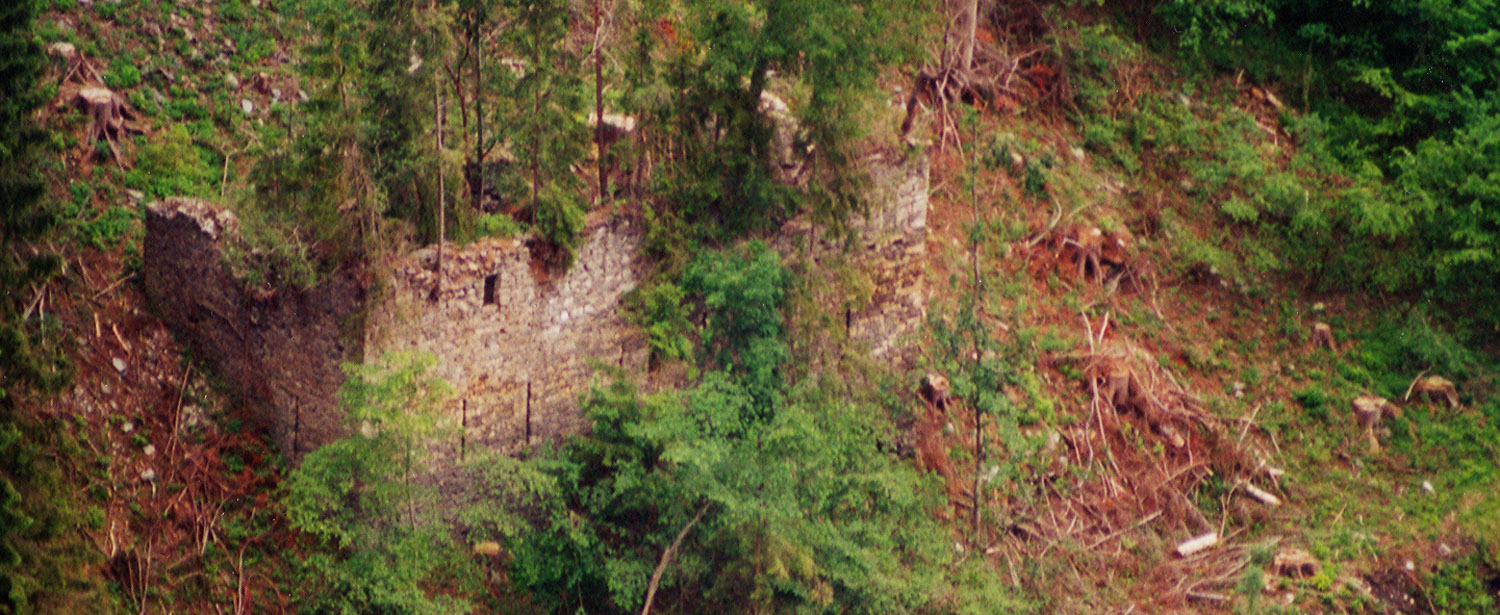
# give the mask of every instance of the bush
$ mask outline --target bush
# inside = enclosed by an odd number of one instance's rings
[[[1330,418],[1329,398],[1322,390],[1315,388],[1308,388],[1294,393],[1293,397],[1307,412],[1307,416],[1325,424]]]
[[[321,549],[307,556],[302,572],[303,599],[311,612],[374,613],[423,615],[470,611],[469,605],[458,597],[428,592],[434,584],[472,574],[472,562],[454,542],[440,515],[436,487],[422,477],[430,471],[426,464],[429,441],[442,433],[437,413],[449,390],[443,381],[426,375],[432,357],[390,354],[373,366],[345,365],[347,380],[340,392],[341,404],[348,414],[350,436],[312,451],[284,483],[287,515],[294,527],[316,539]]]
[[[808,387],[791,391],[788,405],[773,417],[759,417],[748,389],[717,371],[683,396],[640,397],[623,384],[593,393],[584,406],[596,424],[592,435],[575,438],[544,463],[558,483],[564,506],[543,518],[535,531],[521,532],[512,544],[511,579],[549,612],[639,613],[648,581],[664,550],[680,535],[680,547],[670,559],[656,603],[680,605],[688,611],[919,613],[929,601],[964,593],[940,591],[943,571],[953,556],[946,533],[927,510],[941,504],[915,471],[878,450],[878,410],[826,399]]]
[[[194,143],[185,126],[176,122],[169,128],[154,135],[151,141],[140,148],[136,162],[136,168],[127,173],[125,180],[126,185],[141,191],[151,198],[156,199],[172,196],[206,196],[212,193],[212,186],[217,179],[204,161],[201,151]]]
[[[702,346],[717,365],[746,384],[762,409],[769,411],[780,387],[781,363],[789,357],[789,351],[783,339],[784,328],[780,309],[791,283],[791,274],[781,263],[777,253],[758,241],[740,249],[718,253],[706,253],[691,265],[684,276],[683,288],[701,298],[708,312],[707,322],[702,330]]]
[[[525,228],[512,217],[504,214],[484,214],[477,217],[475,221],[476,232],[481,236],[506,238],[515,237],[525,232]]]
[[[1455,380],[1460,380],[1468,376],[1476,366],[1477,358],[1458,340],[1420,311],[1412,310],[1404,319],[1389,317],[1382,320],[1363,338],[1359,347],[1358,362],[1376,378],[1386,397],[1400,397],[1414,377],[1423,370]]]
[[[680,286],[666,281],[657,281],[642,285],[627,296],[624,302],[626,312],[630,321],[645,330],[653,363],[692,358],[693,345],[690,336],[694,331],[688,319],[689,311],[685,302],[686,294]]]
[[[586,211],[583,205],[576,196],[556,184],[549,184],[540,191],[535,213],[535,226],[539,236],[550,248],[554,257],[554,261],[564,267],[571,265],[584,223]]]
[[[134,63],[122,58],[118,58],[111,62],[110,69],[102,76],[107,86],[114,89],[124,89],[133,88],[141,82],[141,73],[139,67]]]

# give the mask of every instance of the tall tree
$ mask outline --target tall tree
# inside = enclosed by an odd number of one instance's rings
[[[463,598],[428,593],[432,583],[469,573],[473,562],[457,549],[439,512],[437,488],[426,479],[429,445],[444,432],[437,413],[449,392],[446,382],[426,374],[433,362],[431,357],[391,353],[372,365],[346,365],[347,381],[341,389],[341,404],[348,413],[350,436],[311,452],[285,483],[287,515],[293,526],[320,541],[327,548],[309,555],[305,563],[305,596],[310,612],[345,613],[387,613],[395,615],[432,615],[470,611]]]
[[[730,235],[773,223],[795,210],[792,190],[776,181],[781,153],[773,145],[776,127],[761,109],[773,81],[781,82],[780,95],[790,98],[796,121],[794,151],[811,169],[810,206],[827,221],[836,223],[859,204],[849,144],[862,131],[858,113],[877,73],[918,42],[890,35],[890,30],[915,14],[908,1],[886,2],[867,0],[776,0],[754,3],[713,0],[665,7],[640,19],[642,30],[637,39],[645,44],[634,62],[650,66],[634,76],[636,107],[653,118],[646,123],[661,132],[651,154],[668,163],[658,185],[668,193],[666,207],[657,214]]]
[[[958,0],[959,4],[957,15],[959,26],[959,63],[958,68],[962,71],[970,71],[973,67],[973,57],[977,34],[978,12],[978,0]]]
[[[431,71],[440,71],[451,50],[452,41],[447,4],[437,5],[428,0],[374,0],[370,6],[371,29],[367,39],[367,65],[363,82],[366,102],[364,108],[366,132],[365,142],[374,170],[373,175],[385,198],[386,214],[414,222],[420,241],[433,243],[438,236],[439,185],[433,167],[440,163],[425,136],[428,130],[436,130],[436,117],[430,113]]]
[[[570,263],[585,212],[578,176],[573,169],[583,158],[588,136],[583,118],[585,101],[577,54],[566,45],[570,15],[567,0],[505,0],[503,7],[512,25],[502,31],[501,45],[519,61],[499,75],[497,92],[507,103],[497,110],[497,137],[509,145],[525,184],[524,202],[529,203],[530,214],[541,238],[553,251],[553,260],[560,264]]]

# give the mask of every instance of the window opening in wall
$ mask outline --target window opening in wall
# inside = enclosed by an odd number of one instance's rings
[[[465,459],[466,453],[467,419],[467,398],[461,399],[461,418],[460,445],[459,449],[461,462]]]
[[[496,289],[498,274],[492,274],[485,277],[483,296],[483,303],[486,305],[491,305],[495,303]]]
[[[532,395],[532,386],[531,382],[527,382],[526,391],[525,422],[525,445],[530,447],[532,435],[531,415]]]

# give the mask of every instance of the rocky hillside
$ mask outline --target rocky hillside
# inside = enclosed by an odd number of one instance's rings
[[[17,37],[37,56],[38,108],[23,117],[44,130],[24,159],[56,224],[31,238],[8,220],[4,316],[45,370],[4,367],[1,612],[698,612],[702,611],[1168,613],[1495,613],[1500,601],[1500,417],[1493,311],[1469,271],[1494,272],[1486,242],[1495,176],[1470,154],[1494,143],[1478,118],[1451,133],[1413,129],[1434,110],[1398,96],[1384,112],[1310,68],[1295,82],[1280,34],[1256,28],[1262,13],[1313,25],[1328,15],[1261,1],[1239,16],[1221,3],[881,3],[619,6],[609,2],[469,3],[51,1]],[[356,335],[369,313],[323,318],[347,367],[318,364],[319,405],[347,420],[315,448],[266,418],[276,384],[312,374],[302,363],[201,354],[247,337],[225,328],[217,345],[167,329],[233,309],[248,330],[295,330],[297,300],[357,278],[389,324],[428,304],[496,310],[495,323],[442,315],[462,344],[418,326],[405,346]],[[516,331],[496,301],[558,327],[594,303],[567,280],[615,280],[591,248],[595,229],[630,223],[630,289],[600,317],[627,331],[566,348],[636,340],[615,365]],[[188,278],[175,266],[147,288],[146,212],[174,197],[198,197],[235,213],[244,231]],[[928,161],[923,232],[882,243],[862,220],[874,180],[849,164],[872,155]],[[544,398],[582,427],[532,435],[533,374],[566,368],[585,384]],[[478,444],[468,400],[505,397],[505,455]],[[213,301],[163,299],[209,278],[232,291]],[[10,276],[12,263],[56,256],[46,277]],[[1406,96],[1432,96],[1426,85],[1387,75]],[[1375,147],[1406,147],[1409,157],[1387,165]],[[386,345],[430,352],[377,356]],[[481,369],[458,364],[493,350]]]

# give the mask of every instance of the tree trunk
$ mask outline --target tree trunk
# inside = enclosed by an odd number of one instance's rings
[[[437,295],[441,296],[443,277],[443,251],[445,235],[445,184],[442,163],[443,135],[443,122],[440,84],[437,78],[437,71],[434,72],[435,157],[438,179],[438,199],[437,222],[438,229],[436,287]]]
[[[594,47],[593,51],[595,90],[595,121],[596,169],[598,188],[598,203],[602,205],[607,197],[607,181],[605,173],[604,128],[602,93],[603,89],[602,72],[602,26],[600,4],[602,0],[593,0],[592,4],[594,24]]]
[[[543,128],[539,121],[541,93],[540,86],[534,88],[533,97],[533,111],[531,120],[533,132],[532,138],[531,175],[531,207],[534,222],[538,216],[540,172],[540,141]]]
[[[705,503],[698,510],[696,514],[682,529],[668,548],[662,555],[655,569],[649,582],[648,589],[641,615],[649,615],[659,584],[667,565],[679,547],[685,537],[695,524],[699,522],[707,510],[709,503]]]
[[[471,37],[474,59],[474,105],[476,120],[474,159],[476,179],[471,187],[472,204],[476,211],[481,210],[485,178],[484,160],[485,156],[484,139],[484,115],[481,97],[482,89],[482,28],[476,11]]]
[[[973,56],[976,40],[978,13],[978,0],[965,0],[962,9],[960,31],[961,35],[960,48],[960,70],[967,72],[973,68]]]

